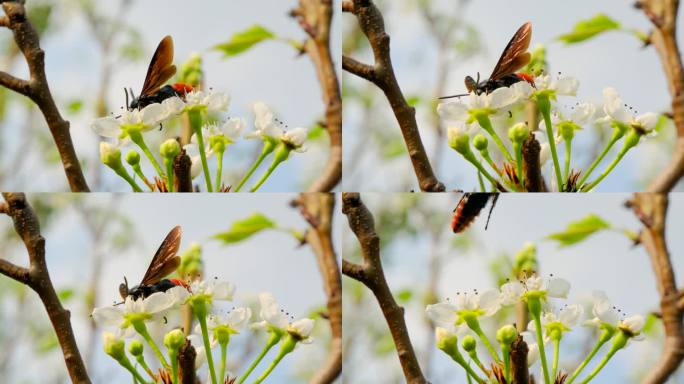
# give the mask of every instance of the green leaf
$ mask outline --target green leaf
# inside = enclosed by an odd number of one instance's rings
[[[67,106],[67,109],[70,114],[77,114],[82,108],[84,104],[85,103],[81,100],[76,99],[69,102]]]
[[[559,246],[564,247],[576,244],[584,240],[593,234],[601,230],[610,228],[610,224],[605,221],[596,215],[591,214],[578,221],[572,222],[568,225],[565,231],[552,234],[547,237],[550,239],[559,241]]]
[[[234,222],[228,231],[216,234],[211,237],[221,240],[226,243],[230,244],[239,242],[248,238],[255,234],[267,229],[271,229],[276,227],[275,223],[265,216],[259,213],[255,213],[247,218]]]
[[[308,130],[307,137],[307,141],[316,141],[316,140],[324,138],[325,129],[320,125],[316,124]]]
[[[68,288],[64,289],[62,289],[57,292],[59,300],[63,303],[73,297],[75,293],[74,289]]]
[[[567,44],[571,44],[581,42],[587,40],[607,31],[620,29],[621,25],[618,22],[604,14],[599,13],[592,18],[578,22],[570,33],[565,34],[558,37],[558,40],[562,41]]]
[[[234,34],[227,42],[216,45],[213,49],[218,50],[224,53],[224,57],[234,56],[244,52],[261,42],[266,40],[273,39],[277,36],[260,25],[254,25],[243,31]]]
[[[406,100],[407,104],[412,107],[414,107],[420,103],[421,101],[421,97],[418,95],[411,95],[406,98]]]
[[[413,291],[410,289],[404,289],[400,291],[395,293],[395,296],[397,300],[400,304],[405,304],[409,302],[412,298],[413,296]]]

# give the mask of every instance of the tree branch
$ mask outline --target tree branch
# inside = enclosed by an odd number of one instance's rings
[[[543,177],[541,172],[540,157],[541,146],[532,133],[523,144],[522,149],[523,167],[525,178],[525,190],[528,192],[545,192],[546,190]]]
[[[333,244],[332,235],[332,223],[335,201],[335,195],[326,193],[302,193],[294,204],[299,207],[302,214],[312,227],[306,234],[306,241],[315,254],[320,272],[324,283],[324,288],[327,298],[327,309],[331,332],[331,340],[330,349],[326,361],[318,370],[309,383],[314,384],[325,384],[332,383],[342,372],[342,287],[340,270]]]
[[[526,384],[530,383],[529,369],[527,359],[528,351],[528,347],[521,335],[511,344],[510,356],[512,377],[512,383],[521,384]]]
[[[664,383],[677,369],[684,358],[684,327],[682,323],[682,311],[678,305],[679,297],[674,273],[665,237],[666,217],[668,202],[667,194],[637,193],[629,204],[645,226],[640,235],[641,242],[650,256],[652,266],[656,279],[657,287],[661,300],[660,306],[665,333],[665,339],[662,356],[642,382],[647,383]]]
[[[308,189],[309,192],[326,192],[332,190],[340,181],[342,177],[342,103],[339,82],[330,50],[330,30],[333,11],[332,0],[300,0],[298,8],[293,11],[303,29],[309,33],[310,37],[304,44],[304,49],[313,62],[321,88],[322,96],[325,107],[325,124],[330,140],[330,153],[322,174],[316,179]]]
[[[415,116],[415,109],[408,105],[400,88],[394,73],[390,55],[390,37],[385,31],[383,16],[371,0],[354,0],[352,11],[357,18],[360,27],[370,43],[374,57],[374,63],[372,67],[347,57],[343,57],[343,69],[370,81],[383,91],[399,124],[421,191],[437,192],[446,190],[444,186],[434,174],[422,142]]]
[[[176,188],[177,192],[193,192],[191,169],[192,163],[190,157],[186,153],[185,149],[182,149],[180,153],[174,158],[173,167],[175,176]]]
[[[665,73],[669,91],[672,98],[671,102],[673,117],[677,133],[677,141],[672,158],[668,164],[648,187],[648,192],[669,192],[684,175],[684,70],[681,57],[676,38],[676,23],[679,0],[638,0],[636,5],[643,10],[654,26],[650,39],[658,54]]]
[[[400,362],[407,382],[412,384],[419,383],[428,383],[423,375],[410,340],[404,317],[404,309],[397,304],[388,285],[383,272],[380,254],[380,240],[375,230],[374,219],[372,215],[363,203],[358,193],[343,193],[342,197],[343,203],[343,212],[347,217],[350,229],[355,233],[360,245],[364,264],[356,264],[343,260],[342,273],[359,281],[371,290],[375,296],[386,320],[395,344]]]
[[[44,53],[39,44],[39,36],[27,18],[23,1],[2,1],[2,6],[7,18],[7,27],[13,31],[14,39],[25,58],[29,71],[30,77],[28,81],[16,78],[6,73],[0,73],[0,84],[30,98],[40,109],[45,119],[59,153],[62,163],[71,191],[76,192],[87,192],[89,189],[73,146],[69,130],[69,122],[64,120],[60,114],[51,95],[44,69]]]
[[[45,259],[45,241],[40,232],[39,220],[22,193],[2,193],[7,205],[7,213],[13,220],[16,233],[20,236],[28,252],[29,268],[14,267],[19,268],[19,281],[27,285],[37,293],[42,301],[60,344],[68,372],[73,383],[91,383],[76,343],[70,321],[70,312],[62,307],[51,281]],[[10,277],[16,278],[4,271],[12,263],[4,262],[0,264],[3,273]]]
[[[178,357],[177,357],[179,365],[179,378],[181,384],[192,384],[199,383],[195,373],[195,367],[196,351],[189,340],[186,338],[184,345],[179,350]]]

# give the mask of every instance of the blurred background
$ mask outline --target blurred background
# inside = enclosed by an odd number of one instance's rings
[[[219,303],[216,307],[226,310],[238,305],[252,306],[254,316],[258,316],[258,294],[267,291],[272,293],[281,306],[296,318],[315,317],[314,343],[300,346],[277,367],[267,382],[297,383],[306,381],[326,358],[330,334],[328,323],[318,315],[325,308],[326,298],[314,255],[306,245],[301,246],[288,230],[303,231],[309,227],[298,211],[288,205],[297,195],[271,194],[254,196],[236,195],[230,199],[220,196],[88,194],[34,194],[27,197],[41,219],[42,233],[46,240],[46,258],[52,281],[71,317],[76,340],[94,383],[130,382],[130,375],[102,350],[101,337],[102,329],[96,327],[89,317],[93,307],[107,306],[119,300],[118,286],[126,275],[130,284],[138,284],[158,247],[172,226],[182,225],[181,253],[193,243],[200,243],[205,277],[235,282],[237,289],[234,301]],[[48,318],[38,296],[28,288],[0,275],[0,364],[0,376],[5,383],[67,383],[68,379],[62,354]],[[232,338],[228,350],[229,371],[241,374],[263,346],[265,335],[247,330]],[[259,212],[277,224],[279,230],[264,231],[238,243],[227,244],[210,236],[228,231],[232,223]],[[0,250],[0,257],[21,265],[27,265],[26,251],[13,229],[10,218],[4,216],[0,222],[0,234],[3,246]],[[273,350],[254,372],[260,374],[276,354]],[[334,234],[340,233],[340,219],[334,219]],[[207,373],[205,364],[200,376],[204,382]],[[340,238],[335,235],[335,248],[339,250]],[[178,324],[178,320],[169,316],[169,324]],[[155,360],[149,355],[148,363]]]
[[[424,144],[438,178],[450,189],[476,190],[478,184],[475,169],[446,144],[446,130],[436,115],[436,97],[460,93],[465,90],[463,80],[466,75],[475,76],[478,70],[484,79],[490,74],[503,49],[517,28],[528,20],[533,24],[531,49],[540,43],[546,47],[549,73],[577,77],[580,82],[578,100],[601,102],[603,87],[615,87],[625,101],[641,114],[649,111],[660,113],[670,111],[670,99],[660,62],[653,47],[643,48],[643,43],[632,34],[633,30],[648,32],[651,25],[642,12],[632,7],[632,3],[617,0],[558,2],[534,0],[509,1],[503,0],[482,1],[462,0],[379,1],[374,2],[383,11],[386,30],[391,37],[391,54],[396,76],[408,102],[416,107],[417,118]],[[383,94],[373,85],[346,72],[343,76],[344,94],[344,191],[405,191],[417,189],[417,183],[396,121]],[[670,123],[627,155],[596,190],[617,192],[643,189],[668,160],[672,150],[674,131]],[[571,31],[578,21],[591,18],[601,12],[621,24],[621,30],[607,32],[582,43],[566,45],[557,38]],[[585,169],[603,147],[610,134],[588,126],[584,131],[577,133],[573,145],[573,167]],[[343,18],[343,52],[365,62],[372,62],[371,51],[352,14]],[[614,158],[614,154],[607,156],[597,170],[601,170]]]
[[[432,383],[466,383],[463,370],[435,346],[433,326],[425,315],[425,305],[456,297],[457,292],[493,289],[513,275],[515,256],[528,241],[537,244],[537,270],[542,276],[555,275],[572,283],[568,300],[553,300],[557,307],[572,303],[585,304],[585,313],[590,313],[591,294],[595,290],[603,290],[614,304],[627,315],[640,314],[648,316],[645,340],[631,343],[625,350],[619,351],[595,379],[596,383],[635,383],[646,373],[660,355],[662,348],[662,323],[648,314],[658,310],[660,301],[648,256],[641,246],[634,247],[632,242],[621,230],[639,231],[642,225],[623,204],[631,196],[626,194],[561,195],[537,194],[503,194],[493,211],[488,230],[484,230],[489,204],[469,229],[459,235],[453,234],[449,225],[452,211],[461,196],[457,194],[383,194],[365,193],[360,196],[374,216],[376,229],[380,237],[382,262],[388,283],[398,303],[404,307],[409,334],[425,376]],[[345,341],[345,367],[364,367],[343,370],[344,383],[405,383],[388,328],[375,298],[367,288],[354,280],[344,276],[343,317]],[[666,235],[675,273],[680,283],[684,272],[684,242],[679,234],[684,226],[684,196],[670,195]],[[550,234],[564,231],[569,223],[585,218],[588,214],[595,214],[612,225],[613,229],[598,232],[577,245],[561,248],[556,241],[546,239]],[[577,326],[561,340],[560,370],[574,370],[596,341],[590,329]],[[343,253],[346,260],[360,261],[358,242],[346,225],[343,229]],[[481,322],[486,333],[491,336],[501,325],[514,322],[516,317],[511,309]],[[684,379],[680,369],[669,382],[678,383]],[[537,362],[530,370],[539,380],[540,366]],[[600,359],[607,350],[605,346],[596,357]],[[484,363],[487,351],[481,351],[479,355]],[[590,363],[589,370],[595,366],[597,360]]]
[[[129,185],[100,163],[97,136],[89,127],[95,117],[118,112],[125,103],[123,87],[131,87],[139,94],[154,49],[165,35],[171,35],[175,43],[175,63],[178,68],[195,52],[201,55],[206,87],[232,95],[229,116],[246,118],[248,131],[253,129],[252,103],[262,101],[273,108],[279,118],[291,128],[301,126],[310,129],[308,152],[294,155],[274,173],[260,191],[298,191],[309,185],[323,167],[328,151],[328,136],[317,124],[324,112],[319,86],[311,59],[298,53],[292,43],[304,41],[305,33],[287,13],[297,5],[297,1],[203,1],[201,5],[178,0],[59,0],[32,0],[27,3],[28,15],[41,33],[41,46],[46,52],[46,72],[54,98],[64,118],[70,121],[72,138],[92,191],[130,191]],[[34,105],[24,98],[2,88],[0,92],[0,190],[65,191],[68,187],[57,153],[42,116]],[[237,183],[260,151],[260,141],[239,141],[226,152],[224,170],[227,183]],[[228,57],[214,47],[229,40],[232,35],[256,24],[270,30],[277,38],[267,40],[240,54]],[[26,76],[27,71],[23,56],[18,52],[10,31],[5,29],[0,35],[0,68],[17,76]],[[178,127],[169,126],[164,132],[152,132],[146,138],[149,147],[155,150],[164,138],[178,134]],[[333,57],[340,57],[339,13],[335,13],[332,27]]]

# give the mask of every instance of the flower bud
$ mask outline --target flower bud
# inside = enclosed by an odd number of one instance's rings
[[[131,151],[128,151],[125,157],[125,160],[129,165],[134,166],[139,164],[140,160],[140,155],[138,152],[134,150],[129,150]]]
[[[181,150],[180,145],[177,140],[173,139],[168,139],[160,145],[160,153],[164,158],[171,159],[175,158],[179,154]]]
[[[102,335],[103,339],[104,351],[113,358],[118,361],[125,357],[125,342],[121,339],[117,337],[114,334],[106,332]]]
[[[524,246],[515,256],[515,272],[528,271],[533,271],[537,270],[537,251],[536,246],[533,242],[528,242],[524,244]]]
[[[143,344],[140,340],[134,339],[130,342],[128,350],[130,354],[137,357],[142,355],[143,353],[143,348],[144,350]]]
[[[509,346],[518,337],[518,333],[515,327],[511,325],[505,325],[498,330],[496,335],[497,339],[501,344],[505,346]]]
[[[508,135],[511,141],[515,143],[521,143],[527,139],[529,135],[529,129],[525,123],[518,123],[509,128]]]
[[[109,167],[115,169],[122,167],[121,160],[121,155],[120,151],[117,147],[110,144],[106,142],[100,142],[100,157],[102,162]]]
[[[561,137],[566,141],[570,141],[572,140],[574,136],[574,132],[576,129],[580,129],[580,127],[574,123],[570,121],[565,121],[558,124],[558,130],[560,134]]]
[[[472,336],[468,335],[463,338],[463,339],[461,344],[464,350],[468,352],[472,352],[476,349],[477,343],[476,339]]]
[[[480,133],[474,137],[473,141],[473,145],[478,151],[482,151],[487,149],[488,145],[488,140],[485,135],[484,135]]]
[[[183,332],[179,329],[174,329],[165,335],[164,340],[164,344],[169,350],[176,351],[184,344],[185,340],[185,336]]]
[[[181,263],[178,269],[179,274],[187,276],[193,276],[201,274],[202,270],[201,247],[198,243],[192,243],[188,248],[181,256]]]
[[[230,339],[231,332],[229,328],[225,326],[219,326],[214,329],[214,335],[216,339],[220,345],[225,345],[229,343]]]
[[[469,144],[470,146],[468,134],[462,132],[457,128],[453,127],[448,129],[448,140],[449,146],[458,152],[462,154],[466,154],[470,151]]]
[[[455,350],[457,352],[458,344],[458,338],[456,334],[447,330],[446,328],[436,327],[435,332],[436,344],[438,348],[446,353],[451,356]]]

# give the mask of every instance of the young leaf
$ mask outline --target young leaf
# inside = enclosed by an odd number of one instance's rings
[[[258,213],[256,213],[244,219],[234,222],[228,231],[216,234],[211,237],[221,240],[227,244],[236,243],[246,239],[257,233],[267,229],[271,229],[276,227],[275,223],[265,216]]]
[[[594,214],[591,214],[578,221],[572,222],[568,225],[565,231],[552,234],[547,237],[550,239],[559,241],[559,246],[564,247],[576,244],[584,240],[593,234],[601,230],[610,228],[610,224]]]
[[[253,25],[253,26],[243,31],[233,34],[228,42],[216,45],[213,49],[218,50],[224,53],[224,57],[234,56],[244,52],[251,48],[255,45],[263,41],[275,38],[277,36],[270,31],[259,25]]]
[[[572,31],[566,34],[559,36],[558,40],[562,41],[567,44],[571,44],[584,41],[594,37],[599,34],[607,31],[620,29],[620,25],[618,22],[604,14],[599,13],[592,18],[578,22],[574,27]]]

